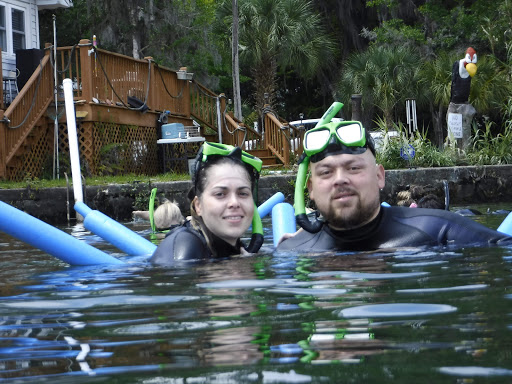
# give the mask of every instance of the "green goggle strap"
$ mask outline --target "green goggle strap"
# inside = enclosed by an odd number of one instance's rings
[[[323,224],[322,222],[316,219],[313,221],[309,220],[306,214],[305,208],[304,191],[306,186],[306,182],[308,173],[309,157],[306,156],[300,164],[298,169],[295,187],[294,198],[294,206],[296,214],[296,222],[305,230],[311,233],[317,233],[322,228]]]
[[[154,208],[157,189],[158,188],[153,188],[151,192],[149,203],[149,208],[148,206],[149,214],[150,224],[152,231],[153,232],[157,232],[155,223],[154,219],[154,215],[155,207]]]
[[[208,156],[216,155],[223,156],[228,156],[233,153],[236,147],[231,145],[206,142],[203,144],[203,148],[201,160],[203,163],[207,161]],[[261,172],[262,166],[262,160],[240,149],[240,155],[241,159],[244,163],[249,165],[253,167],[258,173]]]
[[[257,208],[256,204],[254,204],[254,212],[252,222],[252,235],[250,243],[245,249],[250,253],[256,253],[260,249],[262,245],[264,240],[263,231],[262,221]]]

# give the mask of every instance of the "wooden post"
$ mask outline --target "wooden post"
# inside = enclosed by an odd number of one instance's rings
[[[362,121],[362,95],[358,94],[354,94],[351,96],[352,108],[352,115],[351,120],[356,121]]]
[[[228,133],[227,128],[225,124],[225,120],[223,114],[226,109],[226,97],[224,93],[220,93],[218,97],[219,98],[220,106],[219,111],[220,115],[218,116],[219,126],[219,130],[222,130],[222,134],[223,142],[226,143],[232,143],[234,138],[232,137],[228,139],[228,136],[232,136],[232,135]]]
[[[289,167],[290,163],[290,150],[291,152],[290,143],[290,139],[289,139],[291,136],[287,127],[288,126],[282,126],[281,124],[280,129],[281,136],[283,139],[283,149],[284,165]],[[288,132],[285,131],[288,130]]]
[[[146,100],[146,104],[149,109],[157,110],[161,110],[159,100],[157,100],[156,89],[155,65],[153,61],[153,57],[149,56],[144,58],[144,60],[148,60],[150,64],[150,72],[149,79],[146,80],[149,82],[149,87],[148,100]]]
[[[4,100],[3,91],[3,87],[4,86],[0,87],[0,101],[1,109],[5,109]],[[0,72],[2,75],[3,76],[2,56],[2,51],[0,48]]]
[[[94,53],[89,54],[89,50],[92,49],[92,45],[89,39],[83,39],[79,41],[80,57],[81,77],[82,83],[82,98],[88,102],[92,101],[93,93],[93,79],[92,60],[90,55],[94,55]]]
[[[183,114],[186,116],[191,117],[190,87],[191,81],[187,80],[179,80],[181,81],[185,81],[185,84],[183,90],[183,94],[182,100],[184,101],[183,104],[183,109],[184,107]]]
[[[3,85],[0,89],[0,101],[1,105],[0,114],[0,179],[4,179],[6,175],[6,155],[7,157],[6,150],[6,125],[3,119],[4,117],[4,110]],[[2,57],[2,51],[0,48],[0,72],[3,76]]]
[[[268,115],[268,111],[270,111],[270,106],[269,104],[265,104],[262,111],[262,125],[260,128],[260,132],[263,136],[264,140],[264,148],[268,148],[269,144],[271,141],[269,137],[269,130],[267,130],[267,126],[270,126],[270,120],[267,115]]]
[[[6,175],[6,159],[7,155],[6,150],[6,131],[7,129],[6,124],[4,120],[4,110],[0,110],[0,179],[5,179]]]

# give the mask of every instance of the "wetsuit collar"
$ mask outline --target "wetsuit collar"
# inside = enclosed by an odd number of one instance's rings
[[[333,229],[328,225],[324,226],[325,230],[335,238],[341,238],[345,241],[350,242],[354,241],[358,241],[374,234],[377,230],[379,226],[383,216],[383,209],[384,208],[380,207],[379,214],[373,220],[366,224],[360,227],[352,229],[346,230],[337,230]]]
[[[222,239],[218,237],[211,233],[212,248],[216,250],[217,256],[221,258],[240,254],[240,248],[242,244],[239,238],[236,245],[234,247]]]

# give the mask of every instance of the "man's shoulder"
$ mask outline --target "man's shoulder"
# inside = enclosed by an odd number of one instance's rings
[[[459,220],[461,217],[464,221],[463,216],[456,213],[449,211],[440,209],[428,208],[412,208],[406,207],[393,206],[389,207],[383,207],[384,213],[385,214],[398,217],[410,218],[424,216],[438,217],[445,218],[449,220]]]
[[[299,250],[303,251],[324,249],[328,249],[331,245],[324,244],[328,236],[323,229],[316,233],[311,233],[307,231],[303,230],[300,231],[292,237],[285,240],[277,246],[276,250],[278,251]]]

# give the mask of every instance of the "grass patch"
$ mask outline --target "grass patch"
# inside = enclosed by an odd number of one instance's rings
[[[151,176],[130,174],[126,175],[106,176],[95,176],[85,178],[84,185],[91,186],[117,184],[148,183],[179,181],[191,180],[188,173],[179,174],[175,173],[164,174]],[[0,181],[0,189],[21,189],[29,187],[33,189],[46,188],[65,187],[67,186],[66,179],[63,178],[52,180],[27,177],[24,181],[17,182],[11,181]],[[72,179],[69,177],[69,184],[72,185]]]
[[[178,181],[187,181],[191,179],[189,173],[168,173],[151,176],[130,174],[124,175],[93,176],[85,178],[85,186],[93,186],[115,184],[150,183]],[[29,188],[36,189],[63,187],[67,186],[65,176],[58,179],[46,179],[32,178],[29,174],[24,180],[19,182],[11,181],[4,181],[0,180],[0,189],[20,189]],[[261,175],[263,176],[274,173],[277,171],[287,172],[291,171],[292,167],[275,167],[270,169],[263,169]],[[69,176],[69,184],[72,185],[72,180]]]

